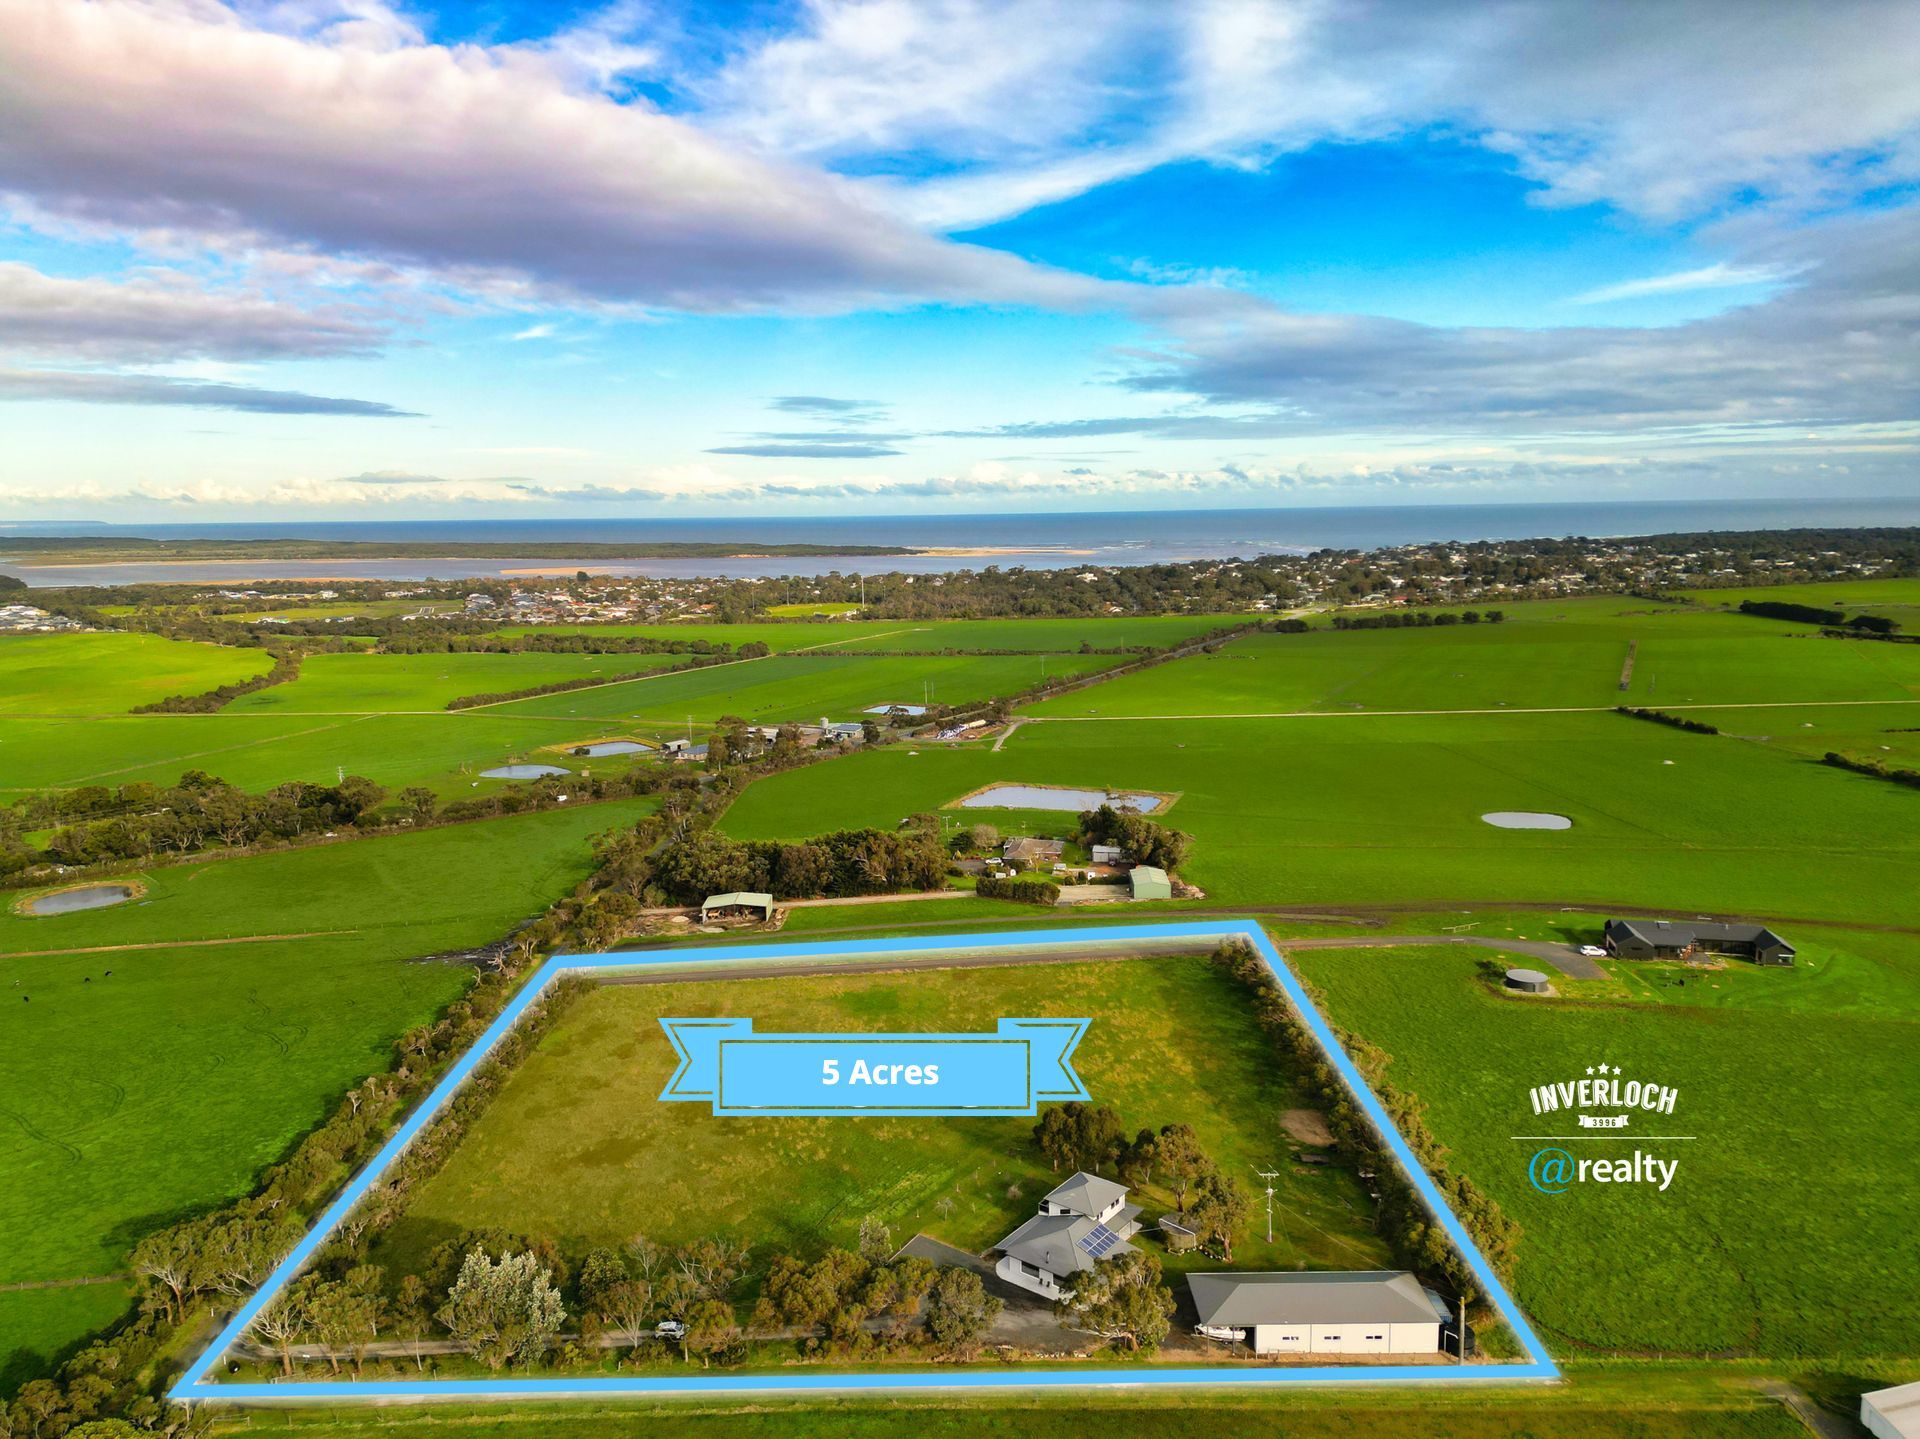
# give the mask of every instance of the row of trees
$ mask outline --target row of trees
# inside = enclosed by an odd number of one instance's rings
[[[1462,624],[1472,625],[1484,622],[1495,624],[1504,623],[1505,616],[1503,610],[1493,609],[1485,612],[1469,609],[1458,612],[1420,608],[1365,615],[1335,614],[1331,621],[1335,630],[1363,630],[1452,626]]]
[[[246,680],[224,684],[207,691],[174,695],[134,707],[131,714],[173,713],[207,713],[219,710],[235,699],[275,686],[290,683],[298,678],[302,667],[303,652],[296,650],[276,654],[268,671]]]
[[[1467,1305],[1480,1301],[1478,1283],[1337,1076],[1311,1032],[1293,1011],[1276,979],[1247,944],[1235,941],[1222,944],[1211,957],[1214,965],[1246,990],[1252,1011],[1288,1071],[1296,1076],[1325,1116],[1339,1154],[1377,1188],[1376,1227],[1408,1267],[1440,1279]],[[1420,1101],[1384,1080],[1389,1056],[1360,1038],[1336,1029],[1336,1036],[1456,1215],[1497,1272],[1510,1273],[1521,1237],[1520,1229],[1491,1196],[1447,1165],[1445,1152],[1423,1122]]]
[[[1823,764],[1880,779],[1912,788],[1920,788],[1920,772],[1909,768],[1890,766],[1876,759],[1860,759],[1829,751],[1823,757]]]

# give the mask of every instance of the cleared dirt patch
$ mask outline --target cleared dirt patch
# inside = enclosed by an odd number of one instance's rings
[[[1323,1115],[1319,1111],[1310,1109],[1288,1109],[1281,1114],[1280,1121],[1283,1128],[1292,1139],[1301,1144],[1313,1147],[1331,1147],[1334,1143],[1334,1137]]]

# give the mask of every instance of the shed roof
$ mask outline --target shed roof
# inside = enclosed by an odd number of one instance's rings
[[[1448,1318],[1444,1304],[1422,1286],[1417,1276],[1407,1271],[1306,1272],[1226,1272],[1190,1274],[1188,1280],[1201,1323],[1212,1325],[1364,1323],[1432,1323]]]
[[[1606,923],[1609,936],[1628,935],[1645,943],[1661,947],[1685,947],[1695,942],[1776,945],[1792,950],[1792,946],[1768,926],[1752,923],[1697,921],[1612,919]]]
[[[765,909],[772,909],[773,897],[770,893],[758,892],[729,892],[708,896],[702,903],[702,909],[734,907],[755,907]]]
[[[1862,1399],[1863,1415],[1868,1406],[1894,1434],[1920,1439],[1920,1383],[1911,1383],[1866,1393]]]

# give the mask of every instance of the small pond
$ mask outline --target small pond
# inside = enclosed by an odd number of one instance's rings
[[[994,784],[957,802],[961,808],[1005,808],[1060,811],[1078,813],[1098,808],[1101,804],[1128,805],[1145,815],[1163,807],[1163,797],[1155,794],[1012,784]]]
[[[1566,830],[1572,827],[1572,820],[1566,816],[1544,812],[1507,811],[1497,811],[1481,815],[1483,822],[1504,829],[1533,830]]]
[[[480,777],[500,779],[529,779],[570,774],[568,770],[551,764],[507,764],[483,771]]]
[[[884,704],[865,708],[863,712],[869,714],[891,714],[898,713],[913,717],[921,716],[927,714],[927,706],[912,704]]]
[[[98,884],[55,892],[25,901],[21,908],[27,915],[46,916],[103,908],[126,902],[134,897],[134,890],[127,885]]]
[[[638,753],[646,751],[649,747],[638,742],[627,740],[615,740],[594,743],[574,748],[571,752],[577,755],[583,755],[592,757]]]

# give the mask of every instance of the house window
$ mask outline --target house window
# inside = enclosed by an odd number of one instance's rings
[[[1036,1265],[1021,1261],[1019,1266],[1023,1272],[1032,1277],[1044,1280],[1045,1276],[1044,1271]]]

